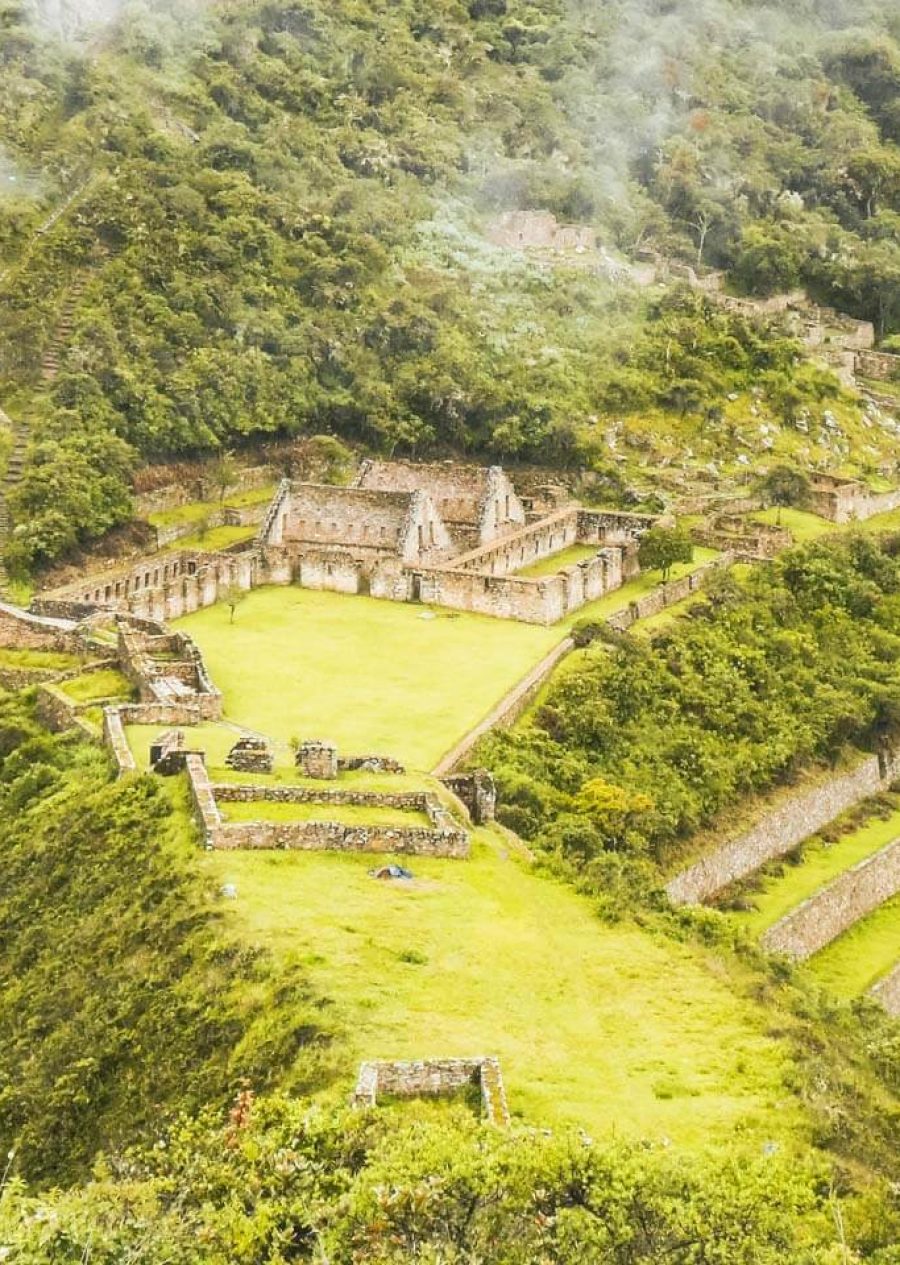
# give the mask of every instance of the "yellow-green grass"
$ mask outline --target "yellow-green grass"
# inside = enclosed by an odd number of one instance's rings
[[[76,655],[59,652],[29,649],[0,648],[0,667],[8,668],[37,669],[51,671],[64,671],[79,667],[80,661]]]
[[[572,566],[596,555],[600,548],[598,544],[590,545],[576,544],[550,557],[523,568],[515,573],[521,578],[539,578],[551,576],[556,574],[565,567]]]
[[[60,687],[68,696],[77,702],[84,702],[108,698],[130,698],[132,693],[132,688],[128,680],[119,672],[113,669],[106,669],[99,671],[85,674],[63,683]]]
[[[476,831],[471,861],[399,858],[416,875],[413,883],[379,884],[366,871],[388,857],[324,853],[203,853],[197,860],[216,886],[235,884],[237,898],[220,906],[226,926],[245,942],[298,961],[318,993],[332,1000],[331,1010],[348,1043],[348,1083],[357,1059],[489,1053],[500,1055],[512,1111],[539,1125],[580,1124],[596,1135],[648,1136],[691,1148],[730,1146],[736,1138],[756,1150],[768,1139],[800,1143],[807,1137],[801,1108],[784,1086],[789,1057],[785,1043],[767,1034],[771,1015],[737,994],[716,955],[627,925],[605,928],[596,918],[590,901],[519,862],[500,833]]]
[[[198,523],[218,512],[224,507],[243,508],[270,501],[277,487],[273,484],[257,489],[253,489],[227,496],[223,502],[215,501],[196,501],[166,510],[151,513],[147,519],[154,527],[165,528],[183,524]]]
[[[814,956],[808,964],[808,968],[817,980],[839,996],[849,998],[861,995],[900,961],[900,895],[856,924],[831,944]]]
[[[900,508],[880,514],[859,522],[854,522],[848,525],[844,530],[861,530],[867,533],[874,533],[900,530]]]
[[[760,891],[752,897],[753,909],[735,916],[754,934],[758,935],[839,875],[886,846],[900,835],[900,808],[886,818],[875,818],[831,844],[813,840],[804,850],[802,862],[796,865],[786,864],[782,874],[763,878]]]
[[[223,525],[182,537],[168,543],[160,552],[173,552],[187,549],[212,552],[220,551],[242,542],[252,540],[258,531],[258,527],[254,525],[237,526]]]
[[[237,822],[258,821],[282,822],[303,821],[333,821],[350,826],[392,826],[429,828],[430,822],[425,812],[404,810],[374,805],[335,805],[322,802],[312,803],[288,803],[257,801],[249,802],[220,803],[220,810],[225,820]]]
[[[292,737],[331,739],[345,755],[391,755],[413,769],[428,769],[491,709],[560,639],[560,630],[406,604],[285,587],[271,587],[252,591],[240,605],[233,623],[225,605],[212,606],[180,620],[175,626],[189,633],[200,647],[213,680],[224,693],[226,718],[285,742]]]
[[[772,507],[752,514],[753,520],[773,526],[779,524],[790,531],[796,543],[801,544],[837,530],[835,524],[819,516],[809,512],[790,507]]]

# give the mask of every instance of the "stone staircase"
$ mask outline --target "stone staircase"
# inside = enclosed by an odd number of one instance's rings
[[[0,594],[6,590],[8,583],[8,576],[3,558],[3,554],[13,526],[8,503],[9,494],[19,483],[23,474],[25,453],[29,440],[29,434],[26,426],[14,423],[4,411],[0,408],[0,422],[12,431],[14,440],[5,475],[0,488]]]
[[[42,357],[41,370],[42,379],[46,382],[54,381],[59,372],[66,347],[71,337],[74,325],[74,316],[75,310],[84,292],[87,282],[87,276],[82,272],[73,281],[66,294],[60,314],[49,343]]]

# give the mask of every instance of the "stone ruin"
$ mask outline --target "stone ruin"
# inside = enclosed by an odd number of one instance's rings
[[[494,778],[487,770],[480,768],[471,772],[448,775],[440,780],[463,802],[474,825],[487,824],[494,820],[496,812],[497,794]]]
[[[226,767],[236,772],[269,774],[273,771],[274,757],[265,739],[251,736],[245,736],[235,743],[227,755],[225,762]]]
[[[510,1125],[510,1116],[498,1057],[479,1056],[468,1058],[439,1058],[416,1061],[378,1061],[362,1063],[351,1099],[352,1106],[359,1108],[375,1108],[380,1097],[410,1098],[415,1097],[451,1097],[470,1087],[477,1087],[485,1117],[490,1123],[503,1127]]]
[[[298,745],[295,757],[295,765],[305,776],[319,780],[335,780],[341,772],[360,771],[393,774],[402,774],[406,771],[403,765],[391,757],[371,755],[340,757],[335,744],[322,740],[305,740]]]

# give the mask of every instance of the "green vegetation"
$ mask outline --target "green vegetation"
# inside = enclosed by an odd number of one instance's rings
[[[900,835],[900,806],[887,814],[874,817],[863,826],[826,841],[814,837],[804,845],[800,855],[782,866],[778,872],[767,874],[747,899],[752,908],[750,912],[737,916],[754,934],[760,934],[822,887],[858,863],[886,846]]]
[[[741,579],[728,573],[713,578],[687,618],[665,627],[650,639],[612,636],[579,657],[551,686],[528,723],[513,733],[496,733],[483,743],[475,758],[493,768],[500,782],[503,821],[542,849],[585,873],[613,911],[632,883],[640,890],[653,881],[649,859],[666,868],[678,859],[691,835],[749,794],[790,780],[805,763],[836,758],[847,741],[873,742],[896,730],[900,695],[900,568],[893,545],[857,533],[797,548]],[[584,800],[586,788],[603,784],[609,793]]]
[[[258,439],[330,433],[379,452],[467,452],[595,467],[615,493],[670,460],[736,472],[739,448],[787,459],[869,468],[890,457],[890,437],[864,424],[831,375],[804,363],[794,340],[687,292],[649,293],[627,278],[637,248],[685,265],[723,269],[728,286],[763,294],[801,284],[891,335],[900,320],[894,100],[900,61],[892,15],[872,0],[772,15],[770,6],[721,0],[700,17],[681,0],[659,22],[652,6],[616,0],[601,11],[562,0],[437,0],[433,5],[274,0],[189,6],[134,0],[89,46],[59,46],[29,20],[34,6],[3,0],[0,122],[14,175],[0,195],[1,397],[33,424],[27,472],[13,499],[18,529],[7,555],[19,571],[41,566],[128,518],[130,470],[141,461],[230,452]],[[489,228],[496,215],[525,206],[595,227],[606,253],[591,270],[580,255],[548,262],[491,245]],[[36,231],[72,190],[79,196],[45,234]],[[52,346],[61,360],[55,380],[41,377],[41,358]],[[624,467],[611,462],[605,434],[617,427]],[[826,407],[839,419],[840,437],[823,426]]]
[[[110,698],[131,698],[133,691],[130,682],[119,672],[113,669],[106,669],[95,672],[91,672],[64,682],[58,687],[75,702],[85,702]]]
[[[78,667],[80,662],[77,656],[61,652],[29,649],[15,649],[3,647],[0,651],[0,667],[54,671],[67,671]]]
[[[238,609],[234,624],[221,604],[188,616],[177,624],[197,641],[214,680],[225,695],[227,718],[285,742],[292,738],[321,737],[336,742],[342,754],[387,754],[418,770],[430,769],[563,636],[558,630],[374,599],[275,587],[253,591]]]
[[[790,530],[796,543],[801,544],[814,540],[821,536],[840,530],[832,523],[808,511],[791,507],[772,507],[752,514],[752,519],[773,526],[778,525]]]
[[[4,872],[0,904],[0,1141],[4,1154],[15,1144],[17,1168],[32,1179],[73,1180],[85,1173],[98,1147],[113,1148],[152,1132],[179,1111],[226,1101],[236,1078],[249,1074],[261,1087],[283,1074],[301,1086],[314,1069],[317,1082],[327,1079],[326,1024],[311,999],[304,977],[289,964],[271,969],[261,954],[229,945],[217,931],[206,886],[198,874],[184,788],[168,785],[180,808],[175,814],[159,783],[143,777],[113,784],[105,755],[72,737],[52,737],[37,727],[22,699],[0,695],[0,818]]]
[[[669,580],[673,566],[690,564],[693,560],[694,547],[688,533],[682,529],[659,526],[651,528],[641,537],[638,556],[642,571],[660,571],[664,582]]]
[[[808,965],[815,978],[839,997],[851,998],[859,996],[900,961],[900,898],[895,898],[856,924],[835,941],[813,957]]]
[[[319,995],[330,997],[354,1060],[373,1056],[424,1057],[436,1050],[486,1050],[501,1056],[512,1109],[530,1123],[583,1125],[593,1135],[668,1137],[681,1148],[701,1149],[738,1136],[752,1150],[773,1136],[792,1146],[806,1136],[801,1112],[785,1103],[788,1047],[766,1037],[766,1013],[734,994],[704,951],[659,940],[634,927],[602,928],[587,902],[559,883],[528,871],[490,832],[480,832],[470,862],[400,858],[416,874],[414,883],[382,884],[367,874],[382,859],[364,855],[216,853],[204,855],[203,868],[216,884],[234,883],[238,897],[225,908],[226,923],[246,942],[278,957],[294,955]]]
[[[599,545],[574,545],[559,553],[523,568],[515,574],[525,578],[541,578],[554,575],[565,567],[573,566],[596,555]]]
[[[183,550],[197,550],[213,552],[226,549],[243,542],[251,541],[259,529],[255,526],[224,525],[217,527],[207,528],[176,540],[164,547],[166,551],[171,552]]]
[[[218,502],[206,501],[194,501],[166,510],[154,512],[147,517],[152,526],[164,528],[191,523],[200,523],[223,508]],[[250,507],[270,501],[275,491],[275,485],[268,485],[262,488],[250,489],[243,492],[228,494],[225,503],[228,507],[241,508]]]

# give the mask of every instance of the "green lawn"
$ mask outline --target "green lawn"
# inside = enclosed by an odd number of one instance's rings
[[[214,501],[195,501],[167,510],[150,513],[147,520],[154,526],[162,528],[202,521],[222,509],[223,503],[225,507],[242,508],[270,501],[275,493],[276,485],[269,485],[262,488],[249,490],[226,496],[224,502]]]
[[[288,822],[295,821],[334,821],[350,826],[400,826],[414,828],[429,828],[430,823],[426,813],[379,806],[359,805],[332,805],[325,803],[287,803],[263,802],[230,802],[219,805],[224,820],[237,822],[256,821]]]
[[[890,970],[900,959],[900,895],[861,921],[811,959],[807,967],[819,981],[840,996],[847,998],[859,996]]]
[[[536,1124],[578,1123],[596,1135],[642,1135],[697,1149],[742,1139],[755,1150],[771,1137],[789,1144],[806,1136],[798,1102],[785,1090],[786,1047],[766,1033],[770,1015],[735,995],[717,957],[625,925],[607,929],[597,921],[590,902],[517,860],[501,834],[479,830],[469,862],[414,858],[400,859],[415,873],[415,883],[382,884],[369,877],[372,856],[293,853],[203,853],[197,860],[217,885],[234,883],[238,897],[219,906],[226,925],[244,941],[298,960],[316,990],[328,997],[349,1045],[350,1068],[363,1058],[492,1053],[500,1055],[512,1110]]]
[[[212,528],[179,538],[165,546],[161,552],[174,552],[187,549],[213,552],[225,549],[238,543],[251,540],[257,535],[258,527],[253,525],[245,526],[226,526]]]
[[[61,684],[59,688],[72,699],[78,702],[84,702],[108,698],[130,698],[133,692],[130,682],[119,672],[113,669],[105,669],[92,673],[88,673]]]
[[[0,667],[56,671],[63,671],[79,667],[80,661],[76,655],[59,652],[30,649],[15,649],[2,647],[0,651]]]
[[[783,528],[790,530],[796,543],[801,544],[840,529],[833,523],[810,512],[788,507],[780,508],[772,507],[755,513],[751,516],[753,520],[770,525],[780,524]]]
[[[754,935],[760,935],[782,917],[840,874],[886,846],[900,835],[900,808],[887,818],[874,818],[860,828],[849,833],[833,844],[815,843],[805,849],[802,863],[796,865],[786,864],[781,875],[773,875],[762,880],[761,890],[752,897],[754,910],[736,915]]]
[[[292,737],[331,739],[343,754],[388,754],[416,769],[428,769],[471,728],[561,639],[560,627],[548,628],[406,604],[285,587],[273,587],[252,591],[238,608],[234,624],[225,605],[212,606],[175,624],[197,640],[216,685],[224,692],[227,718],[284,742]]]
[[[552,556],[535,563],[516,572],[518,578],[541,578],[551,576],[556,574],[565,567],[572,566],[596,555],[601,547],[597,544],[590,545],[576,544]]]

